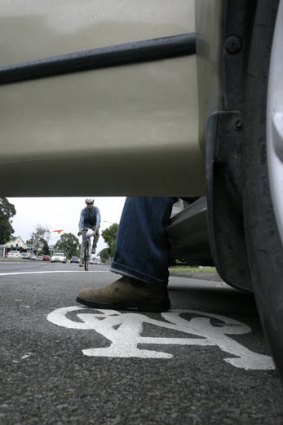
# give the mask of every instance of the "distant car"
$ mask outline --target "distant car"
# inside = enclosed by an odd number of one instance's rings
[[[7,255],[7,258],[21,258],[21,253],[18,251],[9,251]]]
[[[76,256],[72,256],[70,260],[70,263],[79,263],[79,258]]]
[[[102,263],[101,262],[98,258],[94,257],[92,257],[89,262],[90,264],[94,264],[98,265]]]
[[[29,259],[29,254],[26,252],[22,252],[20,255],[22,259]]]
[[[42,260],[43,261],[50,261],[51,257],[48,255],[43,255]]]
[[[36,257],[37,262],[38,261],[42,261],[43,260],[43,256],[41,255],[37,256]]]
[[[67,259],[64,253],[62,252],[55,252],[51,257],[51,263],[56,262],[66,263],[67,261]]]

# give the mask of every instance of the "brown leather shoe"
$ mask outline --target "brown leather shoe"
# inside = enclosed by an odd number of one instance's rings
[[[137,310],[151,312],[160,312],[170,310],[170,302],[167,290],[167,285],[156,283],[147,283],[126,277],[123,277],[105,287],[96,289],[90,288],[82,289],[77,298],[78,302],[91,307],[105,309]]]

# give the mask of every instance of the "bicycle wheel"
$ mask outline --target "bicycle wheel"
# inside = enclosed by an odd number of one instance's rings
[[[84,255],[84,265],[85,271],[88,271],[89,267],[89,253],[88,255],[89,247],[89,241],[87,238],[85,242]]]

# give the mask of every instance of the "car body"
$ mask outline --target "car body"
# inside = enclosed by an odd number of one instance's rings
[[[214,263],[223,280],[232,286],[255,294],[264,329],[276,363],[283,376],[283,281],[283,123],[283,80],[282,76],[283,0],[192,0],[128,2],[109,0],[101,6],[101,1],[61,2],[26,0],[24,6],[20,0],[0,2],[0,15],[6,17],[1,39],[0,100],[1,109],[0,142],[0,175],[2,196],[77,196],[93,192],[93,180],[97,196],[177,196],[184,199],[184,210],[173,218],[168,230],[173,255],[203,263]],[[40,175],[48,175],[48,179],[35,183]],[[10,49],[11,40],[21,40]]]
[[[92,256],[89,261],[90,264],[96,265],[100,265],[101,263],[101,261],[97,258],[98,257]]]
[[[21,255],[22,254],[18,251],[12,250],[7,253],[7,258],[22,258]]]
[[[42,260],[43,261],[50,261],[51,259],[50,255],[43,255]]]
[[[50,258],[51,263],[57,263],[55,262],[65,263],[67,262],[67,258],[65,254],[62,252],[53,252],[55,253],[51,256],[51,260]]]
[[[79,263],[80,259],[79,261],[79,257],[75,256],[72,256],[70,260],[70,263]]]
[[[29,253],[27,252],[22,252],[21,254],[21,258],[24,259],[29,259]]]
[[[1,104],[6,109],[1,121],[1,156],[0,179],[6,178],[7,186],[2,191],[10,196],[74,196],[93,192],[92,180],[103,180],[103,185],[97,185],[96,195],[111,195],[168,193],[187,194],[186,181],[190,181],[194,194],[204,193],[203,153],[198,142],[196,55],[186,54],[188,39],[190,52],[195,50],[194,38],[181,35],[195,33],[194,1],[176,0],[175,5],[164,4],[164,0],[146,1],[141,4],[136,0],[128,8],[121,2],[107,0],[106,10],[98,0],[91,2],[83,0],[83,5],[72,1],[72,7],[66,6],[62,15],[60,2],[55,6],[51,0],[41,2],[27,0],[24,8],[18,0],[14,2],[3,2],[0,6],[0,15],[17,17],[19,25],[5,28],[5,39],[18,39],[22,41],[12,49],[6,47],[1,50]],[[64,67],[74,52],[78,52],[77,59],[87,69],[94,60],[96,69],[91,72],[71,72]],[[121,46],[114,68],[108,67],[106,71],[99,66],[100,55],[110,57],[119,45]],[[44,78],[46,66],[50,69],[61,65],[67,74]],[[13,163],[17,168],[17,179],[21,181],[21,185],[16,185],[12,176]],[[34,176],[41,174],[49,176],[39,184],[34,184]],[[15,69],[25,62],[26,71],[20,72],[15,80]],[[146,60],[159,51],[163,60]],[[142,163],[143,169],[143,179],[135,172]],[[74,169],[83,171],[81,178],[75,177]],[[109,31],[106,22],[117,22]],[[157,176],[156,169],[157,162],[162,173]],[[175,46],[180,50],[179,57],[175,57]],[[33,74],[40,63],[39,75]],[[37,43],[32,42],[36,32]],[[132,56],[137,65],[132,65]],[[23,81],[24,74],[30,77]],[[9,135],[9,144],[4,141]],[[155,131],[144,131],[153,127]],[[98,100],[103,99],[103,107]],[[105,9],[108,17],[105,22]],[[146,24],[149,18],[151,25]]]

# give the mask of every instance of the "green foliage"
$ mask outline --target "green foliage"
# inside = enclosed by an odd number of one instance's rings
[[[65,233],[60,236],[60,240],[58,241],[57,242],[55,246],[55,250],[59,251],[63,251],[69,260],[72,256],[78,256],[79,254],[79,240],[76,236],[71,233]]]
[[[182,272],[193,273],[215,273],[217,272],[215,267],[209,266],[192,266],[178,265],[174,265],[176,266],[171,266],[170,269],[172,271]]]
[[[14,232],[14,230],[11,224],[11,217],[13,217],[16,213],[15,207],[12,203],[11,205],[7,199],[8,198],[0,198],[0,244],[4,244],[10,240],[11,236]]]
[[[46,242],[43,238],[42,240],[43,245],[42,247],[42,251],[41,251],[43,255],[50,255],[50,252],[49,247],[47,241]]]
[[[48,247],[48,241],[50,237],[51,232],[50,231],[47,227],[40,225],[38,225],[35,229],[35,231],[31,234],[31,238],[28,242],[32,244],[33,248],[33,251],[37,253],[42,252],[43,252],[44,247],[44,243],[46,243]]]
[[[105,242],[108,246],[108,247],[104,253],[105,257],[105,259],[112,258],[113,258],[116,250],[116,242],[118,230],[119,227],[117,223],[114,223],[108,228],[103,231],[102,232],[102,236]],[[101,254],[100,252],[100,256],[101,258]]]
[[[104,248],[103,250],[98,253],[100,254],[98,254],[102,262],[105,263],[110,257],[110,249],[108,248]]]

